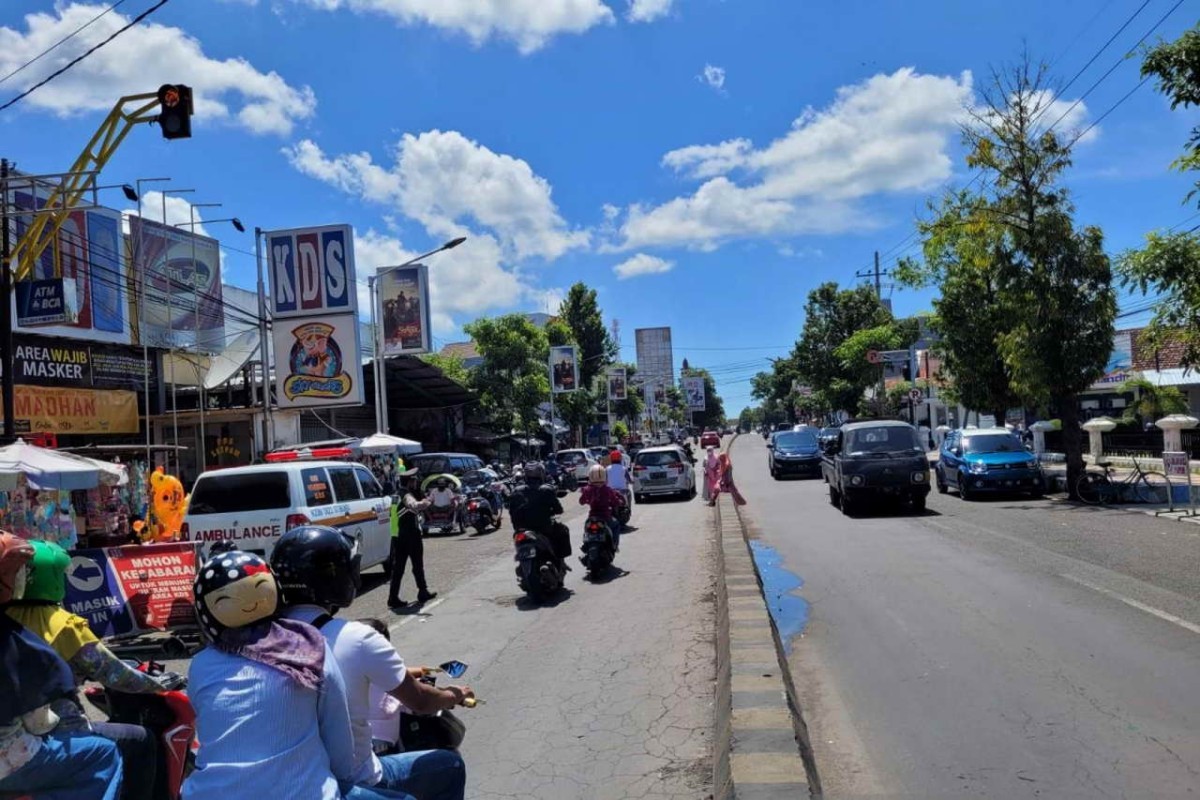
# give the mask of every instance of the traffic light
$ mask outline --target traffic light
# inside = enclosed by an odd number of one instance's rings
[[[192,91],[190,87],[180,84],[175,85],[165,84],[160,87],[157,94],[161,109],[158,119],[164,139],[170,140],[191,137],[191,124],[190,119],[193,112]]]

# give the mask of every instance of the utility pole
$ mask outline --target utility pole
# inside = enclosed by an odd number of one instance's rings
[[[15,369],[13,355],[13,342],[11,296],[12,284],[11,259],[11,244],[9,234],[9,201],[8,182],[10,165],[8,159],[0,159],[0,365],[3,371],[2,383],[3,439],[6,445],[13,440],[15,429]]]

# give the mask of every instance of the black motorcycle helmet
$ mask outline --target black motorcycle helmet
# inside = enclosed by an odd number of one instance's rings
[[[546,481],[546,470],[543,464],[539,462],[531,461],[525,465],[523,475],[527,484],[533,486],[542,486]]]
[[[359,557],[355,555],[353,541],[349,536],[332,527],[317,525],[302,525],[287,531],[276,544],[271,556],[270,564],[277,577],[284,605],[313,604],[335,611],[349,606],[355,598],[360,584]]]

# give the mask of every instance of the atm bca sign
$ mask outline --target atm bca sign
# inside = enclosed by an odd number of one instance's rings
[[[318,227],[267,232],[267,242],[273,313],[277,318],[309,316],[325,313],[357,312],[356,280],[353,255],[353,230],[348,224]]]

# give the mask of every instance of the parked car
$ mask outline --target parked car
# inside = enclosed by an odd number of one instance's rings
[[[809,430],[782,432],[775,435],[773,443],[768,447],[768,465],[771,476],[777,480],[786,475],[800,475],[819,476],[821,472],[822,450],[815,435]]]
[[[718,447],[719,449],[721,443],[720,436],[716,431],[710,430],[703,432],[700,437],[700,446],[704,448],[711,447]]]
[[[951,487],[956,488],[961,498],[966,501],[981,492],[1024,492],[1036,497],[1045,492],[1045,479],[1037,456],[1029,451],[1017,435],[1003,428],[956,430],[947,434],[939,451],[939,459],[935,469],[935,480],[939,492],[944,493]]]
[[[887,500],[907,500],[917,512],[924,510],[930,489],[928,459],[915,429],[907,423],[889,420],[851,422],[841,427],[837,439],[827,447],[822,463],[822,472],[830,488],[829,501],[848,515],[861,508]]]
[[[353,539],[361,569],[387,561],[390,550],[390,513],[392,500],[364,465],[340,461],[301,461],[205,471],[196,481],[181,531],[182,540],[200,542],[206,553],[211,542],[233,541],[239,549],[269,558],[277,539],[291,528],[312,523],[338,528]]]
[[[422,478],[437,474],[447,473],[460,476],[472,471],[483,469],[486,465],[479,456],[465,453],[439,452],[435,453],[423,453],[406,457],[406,466],[417,469]]]
[[[632,474],[633,480],[632,488],[636,502],[641,503],[646,496],[670,494],[691,498],[696,495],[696,480],[694,468],[683,449],[675,445],[642,449],[634,458]]]

